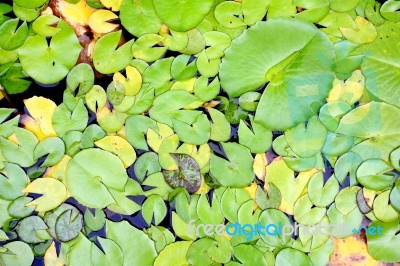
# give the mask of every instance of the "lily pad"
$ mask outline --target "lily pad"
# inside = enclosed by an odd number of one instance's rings
[[[400,37],[399,33],[400,27],[398,24],[387,22],[378,28],[378,36],[374,42],[369,46],[369,50],[361,66],[362,72],[366,79],[366,89],[374,96],[390,104],[400,107],[400,102],[395,99],[400,99],[400,92],[396,89],[399,85],[399,66],[397,63],[400,56],[400,52],[396,45],[400,41]]]
[[[212,177],[216,179],[217,182],[224,186],[243,187],[247,185],[252,181],[254,177],[254,173],[252,169],[252,165],[253,159],[249,150],[245,147],[239,144],[235,143],[221,143],[222,147],[227,157],[228,161],[219,157],[215,155],[211,155],[210,166],[210,173]]]
[[[214,3],[214,0],[173,0],[169,1],[157,0],[153,0],[154,8],[158,16],[168,27],[172,29],[180,32],[184,32],[192,29],[196,27],[204,18],[210,11]]]
[[[197,191],[200,187],[201,183],[201,178],[200,169],[197,163],[193,158],[188,155],[184,154],[172,153],[171,155],[177,164],[179,169],[171,171],[163,171],[163,174],[166,181],[172,188],[184,187],[189,191],[187,192],[193,193]]]
[[[80,152],[72,158],[67,167],[66,178],[66,182],[69,192],[82,203],[89,207],[96,208],[104,208],[111,204],[116,203],[108,188],[112,188],[123,192],[128,176],[120,159],[116,156],[106,151],[98,149],[87,149]]]
[[[25,43],[18,51],[20,61],[25,72],[34,79],[39,82],[45,84],[54,84],[64,78],[76,63],[82,48],[74,32],[63,19],[58,23],[57,28],[61,29],[58,33],[53,36],[49,46],[46,39],[46,38],[40,35],[30,36]],[[50,75],[47,73],[53,73]]]
[[[233,42],[230,48],[225,51],[225,57],[222,61],[220,73],[222,88],[232,97],[237,97],[248,91],[253,91],[268,82],[268,86],[260,100],[256,114],[256,121],[270,129],[284,130],[291,127],[300,122],[304,122],[313,115],[313,107],[321,106],[331,87],[333,79],[333,47],[326,37],[310,24],[298,20],[278,19],[272,19],[267,22],[260,22],[247,31]],[[286,41],[286,34],[295,42]],[[311,56],[311,51],[319,55],[318,57]],[[238,53],[245,54],[237,58]],[[277,49],[281,52],[276,53]]]
[[[103,74],[110,74],[121,70],[127,67],[132,58],[131,49],[134,40],[131,40],[118,47],[121,37],[123,31],[119,31],[115,32],[109,33],[100,38],[96,43],[93,53],[93,63],[96,70]]]

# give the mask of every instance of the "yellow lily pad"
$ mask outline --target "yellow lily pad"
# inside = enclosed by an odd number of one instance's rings
[[[118,19],[118,16],[114,13],[108,10],[99,10],[95,12],[89,17],[88,23],[92,30],[98,33],[102,34],[111,32],[119,26],[118,24],[110,23],[109,21],[116,19]]]
[[[118,136],[107,136],[95,142],[95,145],[102,149],[110,152],[116,155],[120,158],[123,163],[125,168],[127,168],[131,165],[133,164],[136,159],[136,153],[132,146],[124,139],[122,137]]]
[[[56,179],[52,178],[38,178],[28,185],[23,191],[25,193],[30,193],[41,194],[44,195],[26,204],[26,206],[35,206],[35,210],[39,212],[45,212],[54,209],[63,203],[67,198],[67,190],[64,184]]]

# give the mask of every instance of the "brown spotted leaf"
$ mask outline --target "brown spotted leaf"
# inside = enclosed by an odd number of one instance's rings
[[[201,182],[201,177],[199,165],[197,163],[192,157],[186,154],[175,153],[171,153],[172,158],[174,159],[178,166],[178,170],[168,171],[163,171],[163,174],[166,181],[172,188],[185,187],[189,193],[194,193],[200,188]]]

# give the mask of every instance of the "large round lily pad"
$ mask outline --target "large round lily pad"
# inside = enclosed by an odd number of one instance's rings
[[[232,42],[232,46],[225,51],[225,57],[221,62],[220,75],[222,88],[232,97],[237,97],[248,91],[254,91],[268,82],[269,83],[261,98],[257,108],[255,121],[271,129],[284,130],[308,119],[314,114],[314,110],[321,106],[331,88],[334,77],[333,69],[334,61],[333,45],[323,33],[310,23],[292,19],[271,19],[266,22],[259,22]]]
[[[119,191],[123,191],[128,179],[128,176],[121,160],[116,156],[106,151],[98,149],[87,149],[80,152],[72,158],[67,167],[66,176],[66,181],[68,189],[74,198],[78,199],[79,202],[89,207],[96,208],[104,208],[111,204],[116,203],[109,190],[111,188]]]

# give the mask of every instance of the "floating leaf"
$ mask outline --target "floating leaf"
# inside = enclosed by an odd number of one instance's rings
[[[103,74],[109,74],[117,72],[125,68],[129,63],[132,58],[131,53],[131,49],[134,39],[128,42],[117,48],[121,38],[122,31],[115,32],[109,33],[100,38],[96,43],[93,53],[93,60],[94,66],[96,70]]]
[[[41,16],[32,23],[32,28],[36,33],[41,35],[45,37],[51,37],[58,33],[61,29],[59,28],[54,27],[54,25],[56,25],[60,22],[60,18],[57,17],[53,15],[45,15]]]
[[[39,236],[41,230],[42,231],[45,232],[48,227],[47,226],[41,218],[37,216],[31,216],[26,218],[25,218],[19,222],[17,228],[17,232],[19,236],[24,242],[29,243],[38,243],[46,241],[43,239]]]
[[[15,164],[9,163],[4,163],[4,167],[0,173],[0,198],[7,200],[13,200],[23,195],[22,190],[26,187],[29,182],[29,179],[22,168]]]
[[[171,156],[175,161],[178,166],[178,170],[168,171],[163,171],[163,174],[166,181],[172,188],[184,187],[191,193],[195,192],[199,189],[201,184],[201,180],[200,169],[197,163],[193,158],[188,155],[184,154],[172,153]]]
[[[165,204],[162,198],[158,195],[153,195],[146,199],[142,206],[142,215],[148,225],[152,224],[151,223],[154,218],[154,224],[157,225],[164,219],[167,213],[167,209]]]
[[[313,176],[309,181],[307,190],[310,201],[317,207],[326,207],[334,201],[336,196],[339,192],[339,183],[337,179],[332,175],[325,183],[324,181],[324,177],[322,172],[319,172]]]
[[[20,128],[14,127],[13,141],[3,138],[5,137],[0,137],[0,146],[2,154],[6,161],[17,164],[23,167],[27,167],[32,166],[35,162],[33,153],[35,148],[38,141],[34,134],[27,130]]]
[[[157,154],[152,152],[147,152],[140,156],[137,160],[134,166],[134,167],[135,176],[141,181],[142,181],[146,178],[145,177],[154,173],[161,171],[161,168],[159,163]]]
[[[392,105],[382,102],[378,102],[372,101],[353,110],[344,116],[340,121],[339,127],[337,128],[335,132],[347,135],[366,138],[396,134],[400,134],[400,121],[394,118],[400,116],[400,109]]]
[[[39,212],[45,212],[53,209],[57,207],[64,202],[67,197],[67,190],[64,184],[56,179],[50,178],[38,178],[28,185],[23,191],[25,193],[31,193],[42,194],[42,196],[26,204],[26,206],[35,206],[35,210]]]
[[[173,0],[171,1],[153,0],[155,10],[160,19],[169,27],[174,30],[181,32],[185,32],[194,28],[199,24],[210,11],[215,1],[209,0],[203,1],[199,0],[189,1],[187,0],[183,1]]]
[[[276,209],[280,206],[281,200],[281,194],[278,188],[272,183],[270,183],[269,186],[269,191],[265,191],[262,187],[258,186],[256,192],[255,197],[255,201],[258,207],[259,206],[261,210],[269,209]]]
[[[79,92],[78,90],[77,96],[81,96],[85,94],[92,89],[92,88],[94,84],[94,74],[92,69],[91,66],[85,63],[82,63],[77,65],[73,68],[71,70],[68,74],[67,77],[67,89],[71,91],[73,93],[79,86]]]
[[[118,82],[122,84],[125,90],[125,95],[128,96],[133,96],[137,95],[141,88],[142,82],[142,77],[140,73],[137,68],[131,66],[127,66],[125,70],[126,72],[126,79],[121,73],[117,72],[113,75],[113,80],[115,83],[119,83]]]
[[[30,76],[37,81],[46,84],[52,84],[58,82],[66,76],[71,68],[75,65],[82,47],[80,45],[72,29],[68,26],[66,22],[62,21],[56,27],[62,30],[53,36],[49,47],[45,37],[38,35],[29,37],[23,46],[18,50],[19,58],[23,68],[28,74]],[[47,73],[53,73],[50,75]]]
[[[289,214],[293,214],[294,205],[297,200],[304,192],[303,192],[307,185],[309,181],[316,172],[314,169],[309,171],[300,173],[295,179],[294,175],[294,171],[287,166],[284,160],[279,157],[272,162],[267,167],[265,180],[265,184],[264,188],[268,189],[269,183],[273,183],[279,190],[282,197],[281,203],[279,209]]]
[[[367,237],[368,248],[368,252],[374,259],[381,260],[387,262],[396,262],[400,261],[400,255],[397,251],[400,244],[400,236],[398,233],[399,228],[399,224],[398,220],[389,223],[385,223],[380,221],[375,221],[370,224],[370,227],[382,228],[381,229],[382,234],[374,234],[376,235],[368,234]]]
[[[235,143],[221,143],[222,147],[227,157],[228,161],[217,156],[213,154],[210,161],[210,173],[212,177],[216,179],[217,182],[224,186],[241,187],[248,185],[252,181],[254,177],[254,173],[252,169],[252,163],[253,159],[249,150],[245,147],[239,144]]]
[[[2,246],[6,249],[6,252],[0,252],[0,259],[4,265],[16,265],[27,266],[32,265],[32,264],[34,260],[34,255],[29,245],[21,241],[13,241]]]
[[[106,217],[104,212],[100,209],[95,209],[94,215],[89,209],[86,209],[85,213],[84,214],[84,222],[85,226],[86,226],[93,231],[97,231],[101,229],[105,224],[106,221],[105,218]]]
[[[104,150],[108,151],[118,156],[121,160],[126,168],[133,164],[133,163],[136,159],[136,153],[132,146],[124,139],[118,136],[107,136],[95,142],[95,145],[100,148]]]
[[[124,255],[124,266],[133,265],[152,265],[157,255],[154,245],[154,242],[143,232],[130,225],[127,221],[123,221],[117,223],[106,220],[106,234],[107,238],[113,240],[121,249]]]
[[[0,25],[0,48],[4,49],[5,50],[14,50],[18,48],[23,45],[25,41],[28,36],[28,27],[26,23],[27,22],[23,22],[19,28],[17,29],[19,23],[19,19],[17,18],[15,19],[11,19],[5,22]]]
[[[393,169],[389,164],[382,160],[378,159],[371,159],[363,162],[358,168],[356,173],[357,177],[357,181],[366,188],[371,189],[377,191],[383,190],[391,188],[395,180],[395,176],[390,173],[386,173]]]
[[[83,223],[82,215],[75,209],[69,209],[71,210],[67,210],[60,215],[58,217],[56,221],[55,228],[55,233],[58,240],[62,242],[66,242],[71,240],[77,237],[81,229],[82,229]]]
[[[252,129],[253,130],[249,129],[243,120],[240,121],[238,133],[239,137],[239,143],[249,148],[252,153],[260,153],[265,152],[271,147],[272,141],[272,132],[266,129],[266,128],[254,121],[253,117],[249,116]]]
[[[384,18],[389,21],[395,22],[399,22],[400,20],[399,11],[398,13],[399,7],[400,7],[398,2],[393,0],[388,0],[390,1],[385,1],[381,7],[380,12],[380,13],[382,16]]]
[[[75,130],[78,131],[82,131],[86,128],[88,119],[88,114],[82,100],[79,100],[77,105],[73,111],[68,110],[65,104],[61,104],[56,108],[52,117],[52,124],[58,136],[62,137],[69,131]]]
[[[295,220],[299,223],[305,225],[318,224],[324,218],[326,213],[326,210],[325,206],[321,207],[316,207],[311,201],[308,195],[302,195],[296,202],[293,211]]]
[[[398,24],[387,22],[378,28],[378,36],[375,41],[371,44],[361,67],[362,72],[366,79],[366,89],[374,96],[390,104],[400,107],[399,101],[397,100],[400,96],[399,91],[396,89],[399,85],[399,67],[397,63],[400,56],[400,52],[396,45],[400,40],[399,32],[400,28]]]
[[[56,110],[57,106],[54,102],[49,99],[35,96],[23,101],[29,113],[29,116],[25,115],[21,116],[21,123],[28,129],[34,133],[39,140],[41,140],[46,137],[51,137],[57,135],[53,127],[52,122],[52,116]]]
[[[132,53],[135,58],[140,59],[141,59],[147,62],[151,62],[155,61],[160,58],[165,53],[166,49],[165,47],[160,47],[154,46],[158,43],[164,38],[159,35],[153,34],[146,34],[141,36],[133,43],[132,48]]]
[[[154,9],[153,2],[152,0],[143,0],[139,2],[132,0],[124,0],[120,8],[120,17],[122,25],[126,28],[127,31],[133,35],[138,37],[144,34],[149,33],[158,33],[161,27],[162,22],[157,15]]]
[[[31,81],[25,79],[29,77],[25,72],[24,72],[21,66],[22,65],[17,63],[15,64],[10,64],[8,69],[6,73],[2,76],[0,74],[0,82],[4,87],[5,91],[10,94],[16,94],[21,93],[27,90],[31,84]]]
[[[22,196],[14,200],[8,207],[8,212],[10,216],[17,218],[24,218],[30,215],[35,210],[35,206],[26,206],[26,204],[27,204],[33,200],[33,198],[27,197]]]
[[[275,265],[279,266],[297,264],[310,266],[313,265],[309,257],[305,254],[295,249],[289,248],[287,248],[282,250],[277,254],[276,258]]]
[[[80,152],[73,157],[68,164],[66,175],[66,184],[73,197],[77,199],[83,204],[89,207],[96,208],[104,208],[109,205],[115,203],[115,199],[111,195],[108,189],[112,188],[119,191],[123,191],[128,178],[128,177],[122,162],[120,161],[118,157],[106,151],[98,149],[87,149]]]
[[[378,34],[376,29],[374,25],[370,22],[364,18],[362,17],[357,16],[355,19],[356,27],[355,29],[344,28],[340,28],[341,31],[344,36],[348,40],[354,43],[359,44],[371,43],[372,42],[376,39]]]
[[[154,263],[155,266],[179,265],[183,265],[188,264],[188,262],[186,256],[188,250],[190,246],[193,242],[191,241],[182,241],[178,242],[172,243],[166,246],[164,250],[162,250],[156,259]]]
[[[317,105],[321,106],[320,102],[326,97],[332,83],[333,77],[332,71],[333,57],[331,44],[320,32],[307,23],[299,21],[293,21],[282,19],[274,19],[264,23],[260,23],[248,30],[225,52],[226,56],[222,62],[220,74],[222,86],[229,95],[234,97],[255,89],[269,81],[268,89],[264,93],[257,108],[256,121],[268,128],[281,130],[289,128],[300,122],[304,122],[313,115],[312,106]],[[245,56],[239,58],[234,55],[242,52],[243,47],[247,47]],[[314,63],[310,63],[309,52],[320,54],[312,59]],[[285,33],[289,36],[296,42],[286,42]],[[276,53],[275,46],[279,47],[280,53]],[[279,114],[273,114],[279,110]],[[272,43],[270,39],[276,40]],[[297,97],[302,98],[300,102]]]
[[[65,150],[64,142],[59,138],[55,137],[49,137],[39,142],[34,151],[34,158],[37,160],[42,157],[46,155],[47,155],[47,157],[44,162],[39,166],[43,167],[47,167],[52,166],[60,162],[64,156]]]

